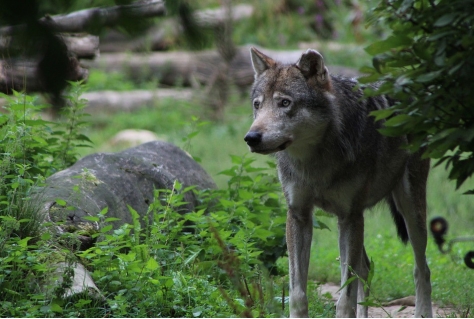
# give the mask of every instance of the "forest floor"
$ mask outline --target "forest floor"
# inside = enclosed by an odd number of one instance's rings
[[[401,299],[394,300],[386,304],[382,307],[369,307],[368,316],[370,318],[411,318],[414,316],[415,308],[415,296],[409,296]],[[318,294],[327,296],[328,292],[331,296],[333,301],[337,301],[340,294],[338,291],[340,286],[333,283],[326,283],[318,286]],[[440,307],[433,303],[433,314],[435,318],[460,317],[460,315],[456,309],[447,307]]]

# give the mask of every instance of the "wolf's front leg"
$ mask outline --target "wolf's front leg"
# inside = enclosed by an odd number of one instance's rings
[[[299,210],[295,210],[290,207],[287,217],[286,230],[286,237],[288,250],[289,260],[290,286],[290,317],[308,317],[308,302],[306,293],[307,289],[307,277],[309,264],[312,235],[312,209]]]
[[[354,213],[345,217],[340,217],[338,221],[339,233],[340,263],[341,261],[341,287],[348,280],[356,274],[366,281],[368,273],[368,268],[365,261],[366,257],[363,244],[364,236],[364,224],[363,215]],[[356,279],[342,289],[336,307],[336,317],[341,317],[345,318],[352,317],[356,317],[357,312],[359,316],[366,316],[367,313],[365,307],[359,307],[359,311],[357,311],[358,291],[361,296],[360,300],[366,296],[363,288],[359,289],[360,282]]]
[[[287,214],[286,233],[286,237],[289,260],[290,290],[290,317],[308,317],[308,302],[306,293],[307,289],[307,277],[309,264],[313,225],[312,224],[312,216],[313,204],[311,198],[311,190],[300,185],[302,184],[295,182],[287,182],[283,185],[289,209]]]

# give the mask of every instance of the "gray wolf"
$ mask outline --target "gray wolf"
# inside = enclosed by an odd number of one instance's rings
[[[402,147],[411,141],[409,136],[395,138],[382,136],[377,130],[384,124],[379,121],[375,122],[370,112],[390,106],[395,102],[387,96],[364,97],[362,89],[358,88],[356,80],[330,75],[321,54],[314,50],[307,50],[295,64],[281,64],[252,47],[251,56],[255,77],[251,93],[254,121],[244,139],[253,153],[272,154],[276,157],[279,177],[288,206],[286,233],[289,261],[290,289],[290,317],[308,317],[307,281],[312,233],[312,214],[315,206],[336,215],[338,220],[341,273],[341,284],[356,274],[362,279],[367,280],[370,264],[364,246],[364,210],[382,201],[388,202],[400,237],[405,242],[410,241],[415,257],[414,277],[416,292],[416,317],[432,317],[430,272],[425,255],[427,241],[426,218],[426,183],[430,161],[421,159],[421,153],[410,153]],[[341,290],[341,295],[336,305],[336,317],[367,317],[367,307],[358,304],[368,296],[368,291],[357,278]]]

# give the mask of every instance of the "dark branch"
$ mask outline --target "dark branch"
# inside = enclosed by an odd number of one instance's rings
[[[94,8],[77,11],[66,15],[48,16],[41,18],[40,22],[53,26],[56,32],[69,32],[73,33],[89,31],[90,29],[94,29],[98,26],[113,26],[119,23],[122,19],[139,18],[147,18],[151,17],[162,16],[166,14],[164,0],[148,0],[143,2],[126,5],[122,5],[105,8]],[[8,35],[13,35],[20,31],[24,30],[25,25],[11,26],[0,28],[0,34],[5,36]]]

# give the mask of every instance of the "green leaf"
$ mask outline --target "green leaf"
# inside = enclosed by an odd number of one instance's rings
[[[460,13],[448,13],[439,18],[434,24],[435,27],[440,27],[445,26],[452,23],[459,14]]]
[[[105,227],[101,228],[100,232],[103,233],[109,232],[111,229],[112,231],[113,225],[106,225]]]
[[[146,269],[153,271],[159,268],[159,266],[155,259],[153,258],[149,258],[146,264]]]
[[[99,217],[95,216],[86,216],[82,217],[83,219],[94,222],[98,222],[100,219]]]
[[[313,218],[313,228],[322,230],[324,229],[328,229],[330,232],[330,228],[324,223],[315,218]]]
[[[269,238],[274,237],[275,234],[271,231],[265,229],[259,228],[255,230],[254,235],[256,237],[262,240],[266,240]]]
[[[78,140],[82,141],[86,141],[92,144],[94,143],[86,136],[82,134],[77,134],[79,135],[75,136],[75,139]]]
[[[388,127],[397,127],[405,124],[413,120],[412,117],[406,114],[400,114],[396,116],[391,118],[385,122],[385,125]]]
[[[433,72],[425,73],[417,77],[416,80],[417,82],[426,83],[424,82],[429,82],[437,78],[442,74],[443,70],[439,70]]]
[[[378,54],[383,53],[391,49],[397,48],[401,46],[408,46],[412,44],[413,40],[410,38],[404,35],[393,35],[388,38],[384,40],[376,42],[372,44],[365,48],[366,52],[373,56]]]
[[[103,208],[99,213],[101,216],[105,216],[108,212],[108,206],[107,206]]]
[[[195,252],[184,261],[184,265],[187,265],[196,259],[196,258],[203,250],[204,249],[199,249]]]
[[[337,292],[339,292],[355,280],[358,278],[355,276],[353,276],[351,277],[347,280],[344,283],[341,287]]]
[[[374,111],[370,113],[371,116],[375,116],[375,121],[377,121],[388,118],[389,117],[394,113],[394,110],[390,109],[384,109],[380,110]]]
[[[26,248],[28,244],[28,242],[31,238],[32,240],[32,237],[26,237],[18,241],[18,245],[21,247]]]
[[[52,303],[51,306],[51,311],[58,313],[62,313],[63,311],[62,307],[58,304],[56,303]]]
[[[238,191],[240,199],[245,200],[249,200],[254,198],[254,194],[249,191],[245,189],[239,189],[239,191]]]
[[[67,203],[65,200],[57,198],[55,201],[57,204],[63,207],[64,207],[68,204]]]
[[[50,233],[48,232],[46,232],[41,235],[41,240],[47,241],[48,240],[52,237]]]
[[[32,137],[34,140],[42,145],[46,145],[48,144],[45,139],[42,138],[36,135]]]
[[[374,259],[371,259],[370,264],[370,266],[368,275],[367,282],[366,281],[368,287],[370,287],[375,273],[375,264],[373,260]]]

